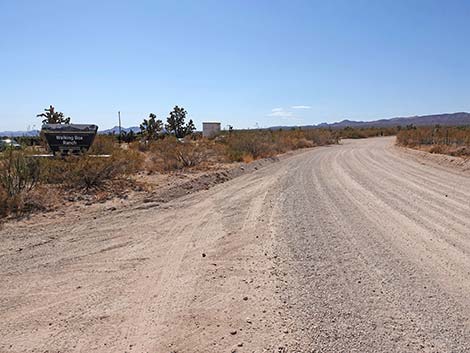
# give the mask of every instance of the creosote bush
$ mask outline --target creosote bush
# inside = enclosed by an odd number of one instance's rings
[[[409,127],[398,132],[397,137],[397,144],[408,147],[424,149],[432,153],[446,154],[456,156],[461,156],[465,157],[470,156],[470,127],[443,127],[438,125],[433,127]]]
[[[311,130],[292,129],[271,131],[267,130],[231,131],[224,133],[213,139],[202,138],[201,134],[192,134],[180,139],[169,135],[148,141],[144,140],[118,145],[115,136],[97,136],[89,153],[83,155],[52,158],[38,158],[29,156],[23,151],[11,151],[0,157],[0,218],[10,214],[19,214],[43,208],[47,201],[47,188],[63,195],[72,192],[97,193],[104,192],[139,171],[145,170],[149,172],[169,172],[177,170],[197,168],[205,170],[218,164],[236,161],[250,162],[256,159],[270,157],[292,150],[339,142],[338,134],[332,131],[319,129]]]
[[[16,151],[9,149],[0,157],[0,216],[5,216],[12,212],[15,213],[20,213],[24,204],[25,195],[29,193],[39,182],[40,176],[40,167],[38,161],[31,158],[26,155],[21,151]]]
[[[81,156],[72,156],[59,159],[53,159],[43,160],[41,164],[41,180],[46,183],[63,185],[69,188],[90,190],[88,189],[98,188],[102,185],[116,178],[128,176],[136,172],[140,169],[143,160],[139,152],[132,150],[123,150],[116,147],[109,157],[99,156],[89,154]]]
[[[186,138],[181,141],[171,136],[160,140],[154,141],[148,146],[149,154],[149,164],[146,168],[151,172],[166,172],[170,171],[196,167],[213,162],[220,162],[224,161],[223,153],[221,146],[212,141],[204,139],[198,139],[194,140],[190,138]]]
[[[110,155],[117,151],[118,147],[116,143],[116,137],[112,135],[97,135],[90,149],[88,154],[97,155]]]
[[[396,135],[401,128],[397,126],[398,127],[386,127],[382,128],[372,127],[368,127],[356,128],[348,127],[341,129],[336,130],[336,133],[342,138],[347,139],[358,139],[374,137],[385,136],[389,136]]]
[[[226,147],[226,153],[230,161],[247,161],[270,157],[293,150],[321,145],[337,143],[339,140],[334,131],[319,129],[308,129],[304,130],[298,129],[292,130],[257,130],[235,131],[231,132],[223,141]]]
[[[141,169],[143,160],[140,152],[123,148],[116,145],[110,146],[108,140],[101,140],[105,141],[104,145],[94,146],[110,154],[110,157],[99,157],[89,154],[59,158],[39,158],[29,155],[23,151],[6,151],[0,158],[0,217],[4,217],[10,214],[18,215],[38,209],[42,209],[47,202],[44,197],[48,192],[37,192],[41,188],[54,185],[67,191],[75,190],[80,191],[86,191],[97,189],[106,184],[133,174]]]
[[[11,207],[9,203],[10,203],[11,197],[8,196],[8,194],[4,188],[0,184],[0,218],[7,216],[10,212]]]

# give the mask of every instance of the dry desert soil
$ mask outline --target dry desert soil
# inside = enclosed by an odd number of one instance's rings
[[[340,145],[303,150],[211,188],[162,203],[141,202],[115,208],[91,209],[54,218],[37,216],[28,221],[8,222],[0,232],[0,352],[164,352],[470,352],[470,174],[394,145],[394,138],[375,138],[344,142]]]

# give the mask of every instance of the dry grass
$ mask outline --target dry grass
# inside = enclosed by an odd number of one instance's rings
[[[188,139],[180,141],[173,137],[167,137],[167,138],[151,142],[148,147],[148,162],[146,167],[149,172],[166,172],[190,168],[195,168],[205,167],[209,164],[223,162],[220,146],[213,141],[204,139],[194,140]]]
[[[341,138],[347,139],[345,138],[352,139],[358,139],[383,136],[389,136],[396,135],[399,130],[399,127],[377,128],[373,127],[361,128],[357,128],[348,127],[341,129],[337,130],[337,132]]]
[[[249,163],[254,160],[274,156],[278,154],[293,150],[338,142],[337,134],[328,130],[304,130],[297,129],[286,131],[255,130],[251,131],[234,131],[210,140],[195,136],[180,140],[170,136],[146,143],[136,142],[119,146],[113,136],[97,136],[94,145],[88,154],[61,158],[33,158],[24,151],[11,151],[0,157],[0,216],[17,215],[53,207],[59,201],[47,190],[53,190],[61,194],[63,199],[69,195],[92,194],[96,197],[108,191],[113,192],[117,195],[118,190],[125,189],[123,182],[127,180],[131,184],[130,177],[141,171],[149,173],[166,173],[174,171],[192,169],[207,170],[225,163],[240,161]]]
[[[8,151],[0,157],[0,217],[11,215],[17,216],[37,210],[41,210],[52,207],[57,200],[52,190],[60,190],[64,196],[71,192],[89,193],[98,191],[109,183],[114,183],[135,173],[142,168],[143,158],[139,152],[131,150],[125,150],[110,141],[98,147],[110,152],[110,157],[97,157],[89,154],[80,156],[72,156],[64,158],[40,158],[34,157],[23,151]]]
[[[0,216],[5,216],[12,212],[17,213],[21,212],[25,203],[25,195],[29,193],[39,183],[40,173],[40,167],[38,162],[30,158],[21,151],[7,150],[0,159]]]
[[[149,172],[167,172],[191,168],[203,169],[218,163],[243,162],[250,162],[257,159],[270,157],[293,150],[338,142],[336,134],[327,130],[297,130],[291,131],[247,130],[245,131],[233,131],[211,140],[202,138],[179,140],[173,137],[169,137],[148,143],[141,143],[133,144],[132,149],[143,152],[146,157],[145,169]]]
[[[68,157],[60,160],[56,159],[43,160],[41,164],[41,180],[48,184],[62,185],[68,188],[88,190],[98,188],[105,183],[110,180],[131,175],[140,169],[141,159],[138,154],[117,153],[107,157],[84,156],[76,157]]]
[[[443,153],[453,155],[470,156],[470,128],[415,128],[410,126],[405,129],[393,128],[382,129],[372,128],[331,130],[323,129],[253,130],[224,132],[214,139],[205,139],[196,134],[183,140],[179,140],[170,136],[150,142],[137,141],[119,146],[114,136],[98,136],[88,154],[63,158],[39,159],[33,158],[24,151],[8,151],[0,156],[0,218],[10,215],[20,215],[38,210],[43,210],[51,208],[69,195],[94,195],[94,199],[108,198],[110,194],[117,195],[136,183],[131,179],[137,172],[156,173],[166,173],[189,169],[206,170],[220,167],[220,163],[243,162],[248,163],[261,158],[273,157],[279,154],[298,149],[338,143],[340,138],[362,138],[397,134],[397,142],[401,145],[423,149],[433,153]]]
[[[409,128],[405,130],[401,130],[397,135],[397,144],[408,147],[425,150],[431,153],[445,154],[455,156],[470,157],[470,127],[444,127],[436,126],[434,127],[429,127]]]
[[[231,161],[247,161],[270,157],[293,150],[322,145],[337,143],[338,139],[337,134],[329,130],[313,129],[303,130],[298,129],[294,130],[278,130],[274,131],[268,130],[239,131],[233,132],[221,141],[225,146],[227,158]]]

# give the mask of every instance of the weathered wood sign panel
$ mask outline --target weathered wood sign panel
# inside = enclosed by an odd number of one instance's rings
[[[58,153],[65,154],[86,152],[91,146],[96,136],[98,128],[96,125],[78,124],[46,124],[42,126],[42,131],[51,150],[54,154]]]

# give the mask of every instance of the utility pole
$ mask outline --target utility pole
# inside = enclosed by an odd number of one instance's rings
[[[121,144],[121,140],[122,136],[121,131],[121,118],[120,111],[118,111],[119,127],[119,134],[118,138],[119,144]]]

